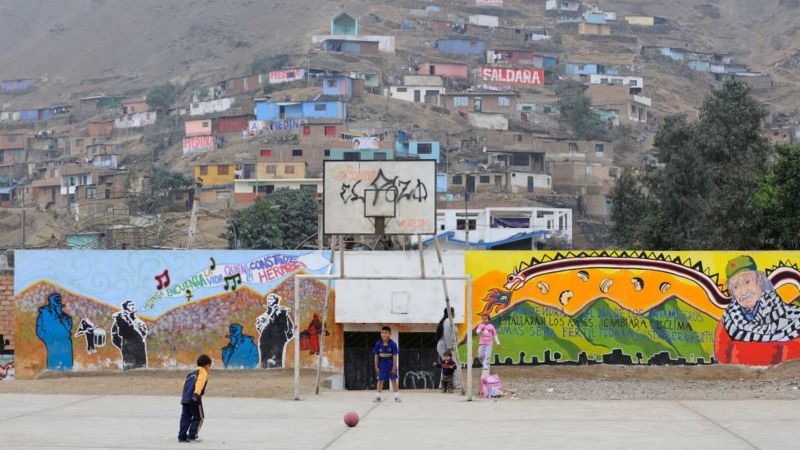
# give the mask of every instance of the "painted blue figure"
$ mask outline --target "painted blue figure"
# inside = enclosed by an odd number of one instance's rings
[[[247,368],[249,369],[257,367],[259,362],[259,355],[258,348],[254,341],[253,336],[247,335],[242,333],[243,327],[239,324],[231,324],[229,327],[229,341],[228,345],[222,348],[222,360],[225,367],[238,369]]]
[[[63,312],[63,306],[61,294],[53,293],[48,298],[48,304],[38,308],[38,313],[36,327],[36,336],[45,343],[47,351],[47,369],[55,371],[70,371],[73,367],[72,335],[71,330],[73,322],[71,316]]]

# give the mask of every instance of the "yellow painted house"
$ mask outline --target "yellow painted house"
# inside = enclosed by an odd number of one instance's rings
[[[222,185],[234,184],[236,166],[233,164],[196,164],[194,167],[194,177],[202,179],[203,186]]]

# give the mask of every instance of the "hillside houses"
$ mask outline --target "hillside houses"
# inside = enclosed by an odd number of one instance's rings
[[[335,11],[317,25],[315,35],[273,55],[246,54],[254,63],[212,70],[193,79],[172,106],[157,111],[148,104],[145,89],[128,89],[128,84],[85,88],[71,96],[25,102],[22,93],[41,91],[42,79],[0,81],[4,104],[0,114],[0,178],[0,203],[64,212],[79,217],[106,201],[127,196],[125,177],[152,163],[203,182],[196,200],[193,188],[175,199],[175,210],[186,211],[195,200],[208,211],[242,208],[281,189],[304,189],[321,194],[324,161],[436,160],[436,197],[442,210],[463,205],[483,219],[487,207],[528,208],[570,206],[575,221],[607,221],[611,216],[608,195],[625,165],[636,164],[636,153],[651,149],[653,130],[665,114],[693,107],[692,99],[671,103],[665,85],[672,77],[685,76],[699,90],[728,79],[742,79],[758,89],[772,89],[775,84],[767,73],[757,73],[723,49],[691,50],[685,34],[664,35],[666,20],[636,11],[603,11],[593,4],[572,0],[546,0],[531,6],[518,1],[501,4],[424,4],[409,10],[387,2],[385,10]],[[566,124],[558,89],[568,83],[579,83],[608,129],[611,141],[576,139],[577,133]],[[775,124],[764,132],[775,143],[796,140],[795,125]]]

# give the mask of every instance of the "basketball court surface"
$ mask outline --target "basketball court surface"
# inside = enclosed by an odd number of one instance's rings
[[[0,394],[0,449],[101,449],[205,448],[210,449],[318,449],[528,448],[603,448],[670,449],[683,448],[768,449],[797,448],[800,430],[797,426],[797,413],[800,401],[594,401],[483,399],[468,402],[460,395],[432,392],[404,394],[402,404],[386,399],[381,403],[372,403],[372,392],[363,391],[307,395],[300,401],[268,399],[211,397],[205,399],[206,419],[200,434],[202,442],[179,444],[176,437],[180,407],[177,396],[105,396]],[[343,422],[344,413],[356,410],[362,419],[355,428],[347,428]]]

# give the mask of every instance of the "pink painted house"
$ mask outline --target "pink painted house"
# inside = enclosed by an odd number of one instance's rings
[[[185,121],[185,136],[188,137],[202,136],[211,135],[213,132],[213,119],[207,119],[189,120]]]
[[[417,73],[421,75],[438,75],[445,78],[456,79],[468,79],[468,67],[466,64],[450,63],[428,62],[420,65]]]

